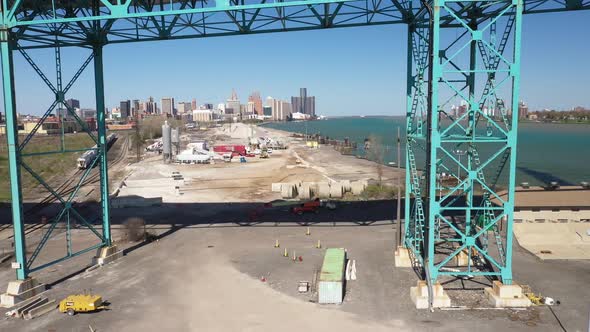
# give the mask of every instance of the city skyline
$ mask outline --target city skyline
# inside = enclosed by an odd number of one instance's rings
[[[303,85],[317,96],[323,96],[317,103],[318,115],[404,115],[405,109],[406,29],[400,26],[384,26],[337,30],[323,30],[312,33],[296,32],[258,36],[245,36],[239,39],[221,39],[211,38],[195,41],[172,41],[159,44],[157,50],[152,42],[108,47],[105,50],[105,94],[108,108],[116,107],[123,100],[145,99],[152,94],[158,103],[161,97],[174,96],[176,100],[189,101],[193,99],[215,103],[227,100],[227,88],[234,87],[244,101],[252,91],[260,91],[262,97],[288,98]],[[528,37],[523,41],[522,60],[521,98],[527,101],[531,110],[550,109],[567,110],[577,106],[590,107],[590,101],[585,91],[590,84],[590,68],[576,64],[583,64],[589,48],[585,44],[571,41],[584,40],[584,31],[590,30],[590,23],[578,12],[557,15],[551,26],[544,24],[542,16],[525,16],[522,33]],[[15,55],[17,109],[19,113],[40,115],[51,104],[53,96],[50,90],[28,73],[33,71],[20,55]],[[83,108],[94,108],[94,90],[89,88],[93,77],[91,68],[85,71],[66,97],[80,99]],[[54,63],[42,57],[54,51],[48,50],[30,51],[32,57],[38,61],[50,79],[54,80]],[[228,48],[235,49],[249,66],[234,66],[230,55],[222,51]],[[119,54],[132,51],[144,54],[140,60],[120,58]],[[164,52],[172,66],[151,66]],[[63,48],[64,58],[87,53],[73,48]],[[64,66],[64,79],[69,80],[75,70],[72,66]],[[292,48],[293,44],[302,39],[306,40],[307,48]],[[208,52],[192,52],[201,48],[207,50],[221,50],[213,56]],[[269,49],[262,46],[273,44],[271,58],[268,53]],[[186,47],[187,52],[176,52],[179,46]],[[196,65],[189,66],[194,57]],[[569,61],[555,61],[566,57]]]

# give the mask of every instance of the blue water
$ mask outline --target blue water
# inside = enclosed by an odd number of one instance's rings
[[[545,184],[551,181],[557,181],[563,185],[575,185],[582,181],[590,181],[590,125],[573,124],[520,123],[518,131],[517,170],[517,183],[526,182],[533,184]],[[403,142],[404,142],[405,118],[399,117],[346,117],[317,121],[274,123],[264,124],[268,127],[293,132],[316,134],[342,140],[347,137],[352,141],[359,143],[359,148],[356,154],[363,155],[362,149],[364,140],[371,135],[377,136],[385,147],[385,163],[396,162],[397,156],[395,145],[398,127],[400,128]],[[507,183],[507,172],[503,172],[499,184]],[[402,142],[402,167],[405,162],[403,158],[405,154],[404,147]],[[486,152],[479,151],[482,157]],[[418,166],[421,158],[417,156]]]

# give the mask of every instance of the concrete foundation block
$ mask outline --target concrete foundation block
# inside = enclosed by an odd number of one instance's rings
[[[532,304],[530,300],[523,294],[522,289],[519,285],[515,284],[509,285],[505,285],[498,281],[494,281],[492,287],[485,288],[484,292],[490,303],[499,308],[504,307],[530,307]]]
[[[412,267],[412,265],[409,253],[409,249],[404,247],[398,246],[394,253],[395,265],[397,267]]]
[[[99,249],[97,255],[94,259],[94,264],[100,265],[104,265],[114,261],[122,257],[123,255],[123,250],[119,251],[116,245],[111,245],[113,246],[103,247]]]
[[[55,299],[54,299],[36,307],[29,310],[24,316],[24,320],[29,320],[43,315],[52,311],[56,309],[58,305],[57,304]]]
[[[0,305],[3,307],[10,308],[24,301],[40,294],[46,290],[46,285],[38,282],[35,278],[28,278],[24,280],[18,280],[9,282],[6,293],[0,295]]]
[[[410,294],[412,302],[414,303],[417,309],[428,309],[429,305],[428,301],[428,286],[426,281],[419,280],[416,287],[411,287]],[[451,306],[451,301],[440,283],[433,284],[433,308],[445,308]]]

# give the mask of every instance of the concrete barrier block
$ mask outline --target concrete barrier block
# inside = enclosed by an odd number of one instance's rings
[[[34,278],[29,278],[22,280],[10,281],[7,288],[7,292],[1,295],[0,296],[0,305],[7,308],[11,308],[17,304],[40,294],[46,290],[45,284],[40,283]]]
[[[47,313],[56,309],[57,308],[57,304],[55,299],[35,307],[29,310],[24,316],[25,320],[29,320],[43,315]]]
[[[283,184],[281,183],[272,183],[271,186],[271,191],[274,192],[281,192],[281,188]]]

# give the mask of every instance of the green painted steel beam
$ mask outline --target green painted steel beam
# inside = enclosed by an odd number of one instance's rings
[[[12,221],[14,230],[14,238],[15,260],[19,266],[16,270],[17,279],[24,280],[27,275],[26,249],[22,208],[22,202],[20,166],[20,159],[18,145],[18,135],[17,122],[16,101],[14,85],[14,77],[12,53],[5,31],[1,36],[0,47],[2,67],[4,106],[6,121],[6,132],[8,147],[9,168],[12,217]]]
[[[110,205],[108,178],[108,165],[106,135],[106,115],[105,107],[103,65],[103,61],[102,46],[96,46],[93,51],[94,53],[94,67],[95,89],[95,93],[97,116],[98,138],[98,155],[100,178],[101,212],[102,217],[103,235],[105,245],[111,245]]]

